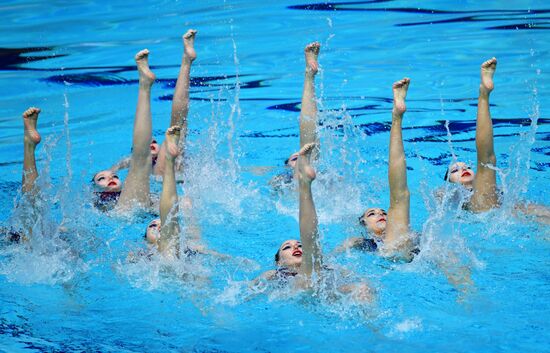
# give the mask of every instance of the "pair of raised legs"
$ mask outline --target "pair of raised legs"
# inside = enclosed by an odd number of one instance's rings
[[[300,148],[295,169],[295,175],[298,179],[299,195],[299,216],[300,238],[303,253],[299,272],[305,276],[307,285],[312,285],[313,276],[314,272],[321,279],[323,270],[323,259],[318,227],[318,219],[312,193],[311,185],[316,176],[316,172],[311,165],[311,160],[317,160],[319,152],[319,138],[317,133],[318,119],[318,113],[314,87],[314,78],[318,71],[318,57],[320,44],[316,42],[305,46],[305,56],[306,66],[300,118]],[[339,292],[352,295],[359,301],[369,301],[373,300],[371,288],[365,282],[360,282],[337,287]]]
[[[167,146],[165,142],[161,146],[157,156],[153,156],[151,152],[152,125],[151,112],[151,89],[155,79],[154,73],[150,70],[148,60],[149,51],[145,49],[136,54],[135,58],[139,75],[139,82],[138,99],[133,129],[132,152],[129,162],[129,172],[123,187],[117,182],[118,177],[111,171],[103,171],[97,174],[101,176],[104,185],[98,183],[98,178],[94,177],[97,186],[103,187],[102,191],[110,191],[109,186],[110,184],[116,187],[113,191],[121,191],[116,206],[119,210],[130,210],[136,206],[144,208],[150,207],[150,193],[149,176],[152,172],[158,175],[163,175],[166,163]],[[183,152],[187,131],[187,118],[189,107],[190,67],[196,56],[194,46],[195,30],[190,30],[183,36],[184,52],[173,98],[170,126],[180,126],[181,132],[178,143]],[[154,158],[157,163],[152,163]]]
[[[299,190],[299,217],[300,241],[292,240],[287,240],[280,246],[276,256],[276,264],[279,270],[272,270],[265,273],[260,277],[272,280],[276,279],[283,274],[292,274],[299,275],[299,284],[308,287],[314,285],[313,278],[321,279],[323,272],[323,259],[319,236],[317,215],[311,187],[317,173],[311,165],[312,158],[317,159],[319,147],[319,139],[317,133],[318,117],[317,104],[315,96],[314,79],[318,71],[318,57],[320,46],[316,41],[306,46],[305,51],[306,66],[300,118],[300,150],[294,154],[295,160],[294,168]],[[372,300],[371,289],[364,283],[355,283],[349,285],[341,286],[337,289],[342,293],[354,294],[359,300]]]
[[[279,247],[275,259],[278,269],[284,269],[283,273],[302,274],[301,278],[310,279],[314,270],[319,273],[321,266],[321,253],[318,238],[318,221],[310,185],[316,176],[315,170],[310,165],[312,153],[318,149],[317,124],[317,107],[315,96],[314,78],[318,71],[318,56],[321,44],[314,42],[306,46],[305,51],[306,66],[299,126],[300,130],[300,149],[289,158],[289,166],[294,168],[294,177],[298,179],[299,191],[299,217],[300,241],[293,239],[287,240]],[[258,283],[261,279],[276,280],[280,271],[271,269],[263,274],[253,282]]]

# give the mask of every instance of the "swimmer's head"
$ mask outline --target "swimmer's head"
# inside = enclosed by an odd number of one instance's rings
[[[122,184],[117,174],[110,170],[103,170],[94,175],[92,179],[92,183],[99,191],[106,192],[120,192],[122,188]]]
[[[463,185],[467,186],[472,184],[475,178],[475,174],[473,170],[465,163],[461,162],[456,162],[448,167],[447,171],[444,177],[446,181],[453,183],[459,183]]]
[[[8,242],[9,243],[18,243],[22,241],[23,240],[27,239],[22,231],[11,228],[2,228],[4,227],[0,228],[0,240],[4,240]]]
[[[154,139],[153,138],[150,144],[150,149],[152,158],[156,158],[157,157],[160,150],[160,146],[156,140]]]
[[[368,208],[364,213],[359,219],[359,223],[370,233],[380,238],[383,238],[386,229],[387,217],[387,213],[384,209],[378,208]]]
[[[293,168],[296,166],[297,160],[299,156],[300,155],[296,152],[297,153],[293,153],[289,158],[285,160],[285,166],[287,166],[291,168]]]
[[[275,256],[275,261],[277,266],[284,267],[298,268],[302,262],[302,245],[300,241],[296,240],[285,240],[279,248]]]
[[[160,238],[160,219],[154,219],[148,224],[146,232],[144,237],[148,244],[156,244]]]

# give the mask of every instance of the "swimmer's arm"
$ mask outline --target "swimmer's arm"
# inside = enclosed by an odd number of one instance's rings
[[[111,171],[116,172],[123,169],[128,169],[130,165],[130,162],[131,158],[129,157],[125,157],[109,168]]]
[[[181,204],[182,206],[182,211],[184,219],[185,231],[187,241],[191,243],[195,243],[199,244],[202,243],[202,234],[200,226],[197,218],[194,212],[194,206],[191,198],[187,196],[183,197]]]
[[[253,280],[249,282],[249,287],[254,287],[258,286],[261,282],[268,281],[275,279],[277,273],[276,270],[270,270],[263,273],[259,276]]]
[[[202,241],[201,232],[201,227],[195,223],[194,225],[192,220],[190,219],[194,220],[194,217],[184,216],[184,224],[186,224],[185,232],[187,240],[194,242]]]
[[[67,225],[68,221],[68,220],[64,218],[61,222],[58,227],[58,232],[61,233],[69,233],[69,229]]]
[[[137,263],[139,258],[138,255],[133,252],[129,252],[126,258],[126,262],[129,263]]]
[[[362,238],[360,237],[352,237],[347,239],[333,250],[333,255],[337,255],[347,251],[351,249],[354,249],[358,247],[362,240]]]
[[[539,204],[518,202],[514,207],[514,212],[513,212],[516,217],[521,218],[526,216],[531,217],[538,223],[550,225],[550,209],[547,207]]]
[[[358,282],[360,283],[355,283],[343,285],[338,287],[338,291],[343,294],[349,295],[358,302],[367,303],[371,303],[374,299],[374,295],[375,295],[374,291],[368,284],[363,282]]]
[[[445,195],[445,189],[442,187],[441,187],[437,189],[433,192],[434,198],[435,198],[437,202],[441,202],[444,199]]]
[[[243,166],[242,169],[243,171],[248,172],[254,175],[258,176],[262,176],[279,167],[273,166]]]
[[[471,272],[470,268],[466,266],[461,264],[458,258],[455,254],[451,253],[447,253],[444,257],[437,258],[435,262],[437,266],[441,269],[447,279],[448,282],[460,293],[460,297],[462,297],[470,292],[474,285],[474,283],[471,277]]]
[[[213,256],[219,259],[219,260],[226,261],[231,259],[231,256],[217,252],[218,251],[208,249],[208,248],[202,245],[198,246],[190,247],[190,249],[204,255],[208,255]]]
[[[247,294],[243,301],[248,301],[253,299],[258,295],[264,292],[268,287],[268,282],[272,281],[276,276],[276,270],[270,270],[261,274],[261,275],[254,279],[247,282],[248,288]]]

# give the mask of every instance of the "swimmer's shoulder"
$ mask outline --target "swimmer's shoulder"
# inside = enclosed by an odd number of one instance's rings
[[[277,277],[277,271],[275,270],[269,270],[264,272],[257,277],[253,280],[249,282],[249,286],[250,288],[254,288],[258,286],[263,283],[264,285],[268,284],[265,282],[270,282],[276,279]]]
[[[366,246],[365,242],[372,242],[376,245],[372,239],[366,238],[362,236],[358,236],[354,237],[346,238],[341,245],[338,246],[334,249],[333,254],[338,254],[344,252],[345,252],[350,249],[359,250],[366,250]]]
[[[360,247],[362,243],[365,238],[361,236],[355,236],[357,237],[352,237],[348,238],[345,240],[343,245],[348,248],[356,249],[360,248]]]
[[[375,240],[371,238],[367,237],[359,236],[358,237],[354,237],[350,238],[349,247],[358,250],[366,252],[374,252],[377,250],[378,246]]]
[[[269,270],[262,273],[258,278],[258,279],[262,279],[270,281],[276,279],[278,274],[277,270],[273,269],[274,270]]]
[[[459,184],[448,183],[448,185],[442,186],[434,190],[433,194],[436,202],[440,203],[444,202],[452,207],[461,207],[465,210],[468,210],[471,196],[473,195],[473,191]]]
[[[369,252],[376,252],[378,249],[378,245],[374,239],[370,238],[361,238],[361,239],[356,246],[356,248],[362,251]]]
[[[140,249],[135,252],[129,252],[125,260],[129,263],[137,263],[143,260],[150,261],[156,253],[150,249]]]

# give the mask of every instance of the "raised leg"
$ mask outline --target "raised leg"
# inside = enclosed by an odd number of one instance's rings
[[[151,109],[150,101],[151,95],[151,88],[155,80],[155,76],[149,68],[148,59],[149,50],[145,49],[137,53],[135,58],[139,75],[139,87],[137,108],[134,123],[132,152],[129,170],[126,180],[117,205],[119,209],[126,210],[134,206],[147,207],[150,205],[150,193],[149,176],[151,172],[151,158],[150,147],[152,132]]]
[[[189,29],[183,36],[184,54],[183,56],[175,89],[172,103],[171,122],[171,126],[178,125],[182,127],[182,133],[186,132],[187,124],[187,119],[189,107],[190,68],[193,62],[196,58],[196,53],[194,47],[194,42],[197,31],[193,29]],[[183,134],[179,138],[184,137]]]
[[[178,144],[182,154],[184,155],[188,126],[189,97],[190,79],[190,74],[191,66],[197,55],[194,46],[194,42],[197,31],[193,29],[189,29],[182,37],[183,41],[184,51],[182,58],[180,69],[173,96],[172,105],[170,126],[177,125],[181,127],[181,132]],[[155,166],[155,174],[162,175],[164,167],[165,143],[163,143],[159,152],[159,157]],[[178,170],[181,169],[182,164],[181,159],[176,166]]]
[[[481,82],[479,90],[476,133],[477,163],[477,173],[474,182],[474,192],[470,201],[470,210],[479,212],[487,210],[498,205],[498,199],[496,183],[496,173],[494,169],[496,162],[496,158],[494,150],[493,133],[493,127],[489,109],[489,97],[494,87],[493,77],[496,70],[497,61],[495,57],[484,62],[481,66]]]
[[[39,108],[32,107],[23,112],[24,134],[24,154],[22,180],[22,189],[23,193],[35,193],[35,181],[38,176],[35,157],[35,152],[36,146],[41,142],[41,137],[36,129],[38,116],[40,112]]]
[[[318,226],[318,220],[311,190],[311,184],[317,174],[310,164],[311,153],[316,147],[314,143],[310,143],[303,146],[300,151],[295,174],[298,178],[299,186],[299,215],[300,237],[303,249],[303,258],[300,270],[310,279],[313,271],[319,273],[322,266],[322,255],[319,241]]]
[[[318,120],[317,102],[316,101],[314,80],[318,70],[318,56],[320,49],[320,45],[318,42],[314,42],[307,45],[304,50],[305,54],[306,66],[304,84],[301,104],[300,123],[300,148],[303,148],[306,144],[315,143],[315,149],[310,153],[315,161],[318,157],[319,139],[317,134]]]
[[[410,194],[407,183],[406,164],[402,134],[402,120],[406,109],[405,100],[408,88],[410,83],[410,79],[405,78],[393,84],[393,96],[392,123],[390,135],[389,158],[389,165],[388,174],[390,190],[390,206],[388,213],[386,232],[384,240],[385,247],[391,252],[396,252],[402,254],[406,254],[409,246],[408,236],[409,228]]]
[[[180,153],[177,143],[179,139],[181,128],[178,126],[172,126],[166,131],[165,138],[166,149],[165,160],[166,164],[163,176],[163,182],[160,203],[161,234],[159,244],[159,251],[170,254],[175,256],[179,256],[179,236],[180,230],[178,212],[178,200],[175,175],[175,159]]]

